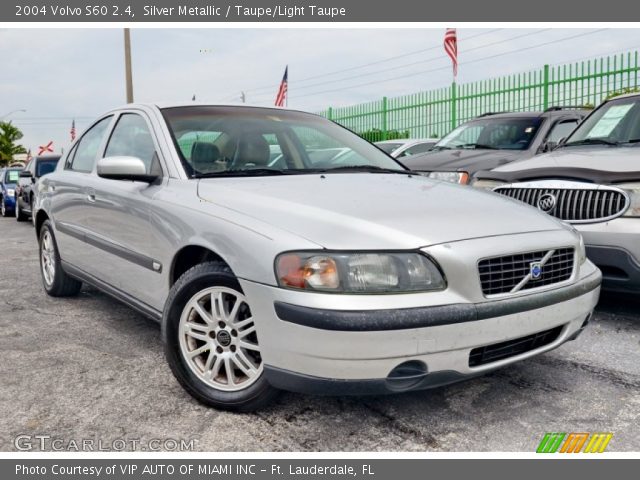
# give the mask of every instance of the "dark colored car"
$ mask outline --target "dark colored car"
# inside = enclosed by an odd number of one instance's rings
[[[567,137],[587,114],[589,110],[564,107],[553,107],[540,112],[488,113],[462,124],[447,135],[435,145],[431,151],[424,154],[403,158],[403,163],[410,169],[422,172],[432,178],[466,185],[475,172],[489,170],[514,161],[530,158],[536,155],[553,150],[562,138]]]
[[[38,179],[43,176],[54,171],[60,158],[60,155],[48,155],[44,156],[34,157],[19,174],[18,183],[15,190],[15,214],[17,221],[25,221],[30,217],[33,210],[35,189],[35,185]]]
[[[1,216],[6,217],[13,213],[15,208],[15,190],[21,168],[4,168],[0,170],[0,194]]]

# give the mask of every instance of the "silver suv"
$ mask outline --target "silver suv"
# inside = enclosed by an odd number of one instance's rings
[[[630,293],[640,293],[640,94],[631,94],[614,98],[603,103],[552,153],[529,160],[516,162],[490,171],[477,174],[473,186],[492,189],[497,193],[516,199],[573,225],[581,232],[587,245],[587,256],[602,270],[604,278],[603,288]]]
[[[198,400],[214,407],[245,411],[261,407],[280,389],[328,394],[392,393],[431,387],[471,377],[554,348],[576,337],[586,325],[598,298],[601,274],[586,258],[581,238],[574,229],[548,216],[491,194],[416,176],[368,142],[336,124],[315,115],[273,108],[190,106],[129,105],[100,117],[75,143],[53,172],[38,183],[36,222],[44,289],[52,296],[74,295],[86,281],[161,323],[166,358],[177,380]],[[310,161],[309,153],[324,149],[349,149],[349,161],[324,167]],[[271,164],[274,149],[282,155],[277,167]]]

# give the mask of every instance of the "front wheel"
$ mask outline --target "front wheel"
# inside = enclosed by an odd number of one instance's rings
[[[41,228],[39,239],[41,275],[44,288],[47,293],[51,296],[58,297],[73,296],[78,294],[82,286],[81,282],[69,276],[62,268],[60,257],[51,224],[49,220],[45,220]]]
[[[208,262],[194,267],[186,272],[172,288],[165,307],[162,330],[166,358],[176,379],[194,398],[207,405],[226,410],[241,411],[251,411],[259,409],[271,401],[278,392],[265,380],[255,321],[248,302],[237,280],[228,267],[220,262]]]

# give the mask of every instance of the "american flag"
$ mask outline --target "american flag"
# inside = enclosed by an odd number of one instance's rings
[[[457,57],[457,34],[455,28],[447,28],[444,39],[444,47],[445,51],[451,59],[453,64],[453,72],[454,78],[457,77],[458,64]]]
[[[275,102],[275,106],[281,107],[285,106],[286,99],[288,90],[288,65],[285,69],[283,78],[279,88]]]
[[[72,123],[70,131],[71,140],[72,142],[75,140],[76,136],[76,129],[75,124],[75,120],[76,119],[72,120]]]

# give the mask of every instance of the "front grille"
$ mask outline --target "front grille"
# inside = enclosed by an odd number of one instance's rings
[[[494,191],[502,195],[518,200],[535,207],[553,216],[569,222],[590,222],[607,220],[623,214],[629,205],[628,197],[622,192],[616,189],[610,189],[606,187],[600,187],[596,190],[592,189],[535,188],[524,188],[509,186],[505,187],[498,187]],[[549,195],[553,197],[554,202],[553,208],[547,209],[539,203],[544,196],[549,200]]]
[[[480,280],[483,293],[488,296],[493,295],[510,293],[555,284],[568,280],[572,275],[574,264],[574,248],[560,248],[558,249],[523,253],[485,259],[481,260],[478,265]],[[532,271],[540,262],[541,272],[539,278],[532,278]],[[547,260],[542,262],[551,253]]]
[[[471,351],[469,357],[469,366],[474,367],[494,362],[540,348],[553,342],[557,339],[563,330],[563,326],[559,326],[552,329],[526,336],[499,343],[476,348]]]

